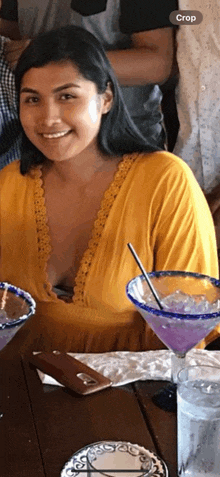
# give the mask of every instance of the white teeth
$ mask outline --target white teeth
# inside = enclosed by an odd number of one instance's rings
[[[69,131],[70,130],[66,130],[64,131],[51,134],[43,134],[42,133],[43,137],[50,139],[62,137],[68,133]]]

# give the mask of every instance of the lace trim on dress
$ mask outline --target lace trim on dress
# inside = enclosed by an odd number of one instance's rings
[[[98,214],[93,226],[92,233],[92,237],[89,242],[86,250],[83,255],[75,280],[75,285],[74,289],[73,302],[78,304],[84,305],[84,291],[86,278],[101,237],[104,227],[112,206],[129,171],[133,163],[140,154],[139,152],[138,154],[124,155],[118,166],[118,167],[113,180],[104,194]],[[36,222],[38,242],[38,253],[39,267],[42,274],[44,285],[44,289],[51,298],[58,299],[57,295],[53,290],[48,278],[47,269],[47,265],[52,249],[50,241],[49,228],[47,224],[47,218],[44,192],[42,176],[42,166],[40,166],[33,170],[32,173],[35,180],[34,201]]]
[[[45,290],[51,297],[56,298],[56,294],[52,291],[52,287],[48,279],[47,269],[47,265],[50,254],[52,249],[50,241],[49,228],[47,224],[47,216],[46,212],[44,191],[43,187],[42,174],[42,166],[40,166],[31,172],[34,175],[35,181],[34,199],[35,213],[36,224],[38,241],[38,261],[40,270],[42,274],[44,285]]]
[[[85,282],[94,256],[96,251],[107,219],[113,204],[126,177],[133,163],[139,155],[139,153],[135,154],[129,155],[124,155],[122,160],[119,164],[113,180],[104,194],[98,214],[93,226],[92,235],[87,248],[83,255],[75,280],[74,294],[73,299],[74,303],[84,305],[84,296]]]

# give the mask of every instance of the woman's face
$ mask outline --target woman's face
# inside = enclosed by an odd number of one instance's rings
[[[36,68],[32,68],[25,73],[22,80],[20,94],[20,118],[23,129],[30,141],[49,159],[53,161],[62,161],[71,159],[75,156],[83,152],[93,151],[97,149],[97,138],[100,127],[102,115],[107,113],[110,110],[112,102],[112,93],[110,88],[107,88],[106,92],[102,94],[98,94],[96,85],[90,81],[81,76],[77,68],[70,61],[58,63],[51,63],[43,67]]]

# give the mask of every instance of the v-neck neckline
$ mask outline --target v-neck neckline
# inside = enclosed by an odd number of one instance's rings
[[[100,208],[98,212],[92,228],[92,234],[81,260],[79,268],[76,274],[73,289],[73,302],[83,306],[85,305],[85,298],[84,293],[86,280],[94,257],[101,239],[103,230],[114,202],[129,171],[132,165],[139,155],[139,153],[124,155],[121,161],[119,162],[113,179],[104,193],[101,201]],[[59,300],[58,296],[53,290],[50,282],[48,276],[47,268],[49,259],[52,249],[48,223],[42,174],[42,166],[38,166],[34,171],[35,182],[34,203],[37,233],[38,251],[38,261],[43,282],[44,291],[54,300]]]

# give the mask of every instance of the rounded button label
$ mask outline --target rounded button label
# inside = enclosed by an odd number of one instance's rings
[[[175,25],[197,25],[201,23],[203,19],[203,15],[200,11],[184,10],[175,10],[177,11],[172,11],[169,17],[170,22]]]

